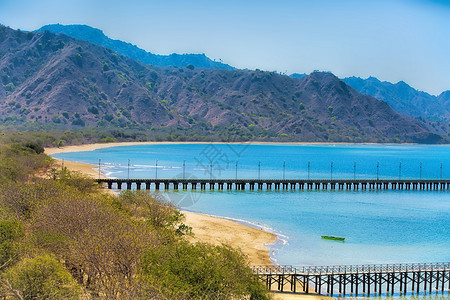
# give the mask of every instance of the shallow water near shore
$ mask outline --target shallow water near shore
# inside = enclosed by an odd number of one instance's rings
[[[450,261],[450,191],[267,191],[175,191],[162,192],[168,199],[188,210],[247,221],[279,234],[281,240],[272,247],[273,258],[278,264],[301,265],[322,265],[425,262]],[[371,178],[394,178],[411,179],[419,177],[429,179],[446,178],[450,168],[450,146],[408,145],[256,145],[250,144],[184,144],[128,146],[100,149],[90,152],[59,153],[52,156],[57,158],[95,164],[101,159],[101,171],[110,177],[123,178],[190,178],[283,178],[310,179]],[[345,237],[345,243],[320,239],[320,235],[332,235]]]

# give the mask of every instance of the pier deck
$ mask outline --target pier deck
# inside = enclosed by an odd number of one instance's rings
[[[130,189],[134,188],[138,190],[142,189],[167,190],[171,189],[176,190],[198,190],[247,190],[318,190],[397,190],[450,191],[450,179],[406,179],[402,180],[394,179],[359,179],[355,180],[349,179],[289,179],[282,180],[278,179],[97,179],[98,183],[107,185],[108,189]]]

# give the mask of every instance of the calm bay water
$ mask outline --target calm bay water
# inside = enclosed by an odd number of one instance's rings
[[[276,232],[280,237],[278,243],[272,247],[272,257],[278,264],[301,265],[325,265],[348,264],[425,262],[450,261],[450,192],[446,191],[296,191],[228,191],[164,192],[165,196],[183,209],[236,219]],[[210,178],[253,178],[308,178],[376,178],[378,170],[378,178],[425,178],[433,179],[450,177],[450,146],[408,145],[288,145],[224,144],[173,144],[169,145],[146,145],[109,148],[86,152],[55,154],[57,158],[95,164],[101,159],[101,170],[110,177],[123,178],[181,178],[185,177]],[[333,235],[346,237],[345,243],[322,240],[320,235]]]

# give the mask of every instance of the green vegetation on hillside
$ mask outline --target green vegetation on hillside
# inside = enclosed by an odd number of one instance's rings
[[[102,192],[94,182],[66,169],[59,170],[53,167],[51,159],[43,153],[43,148],[33,142],[19,141],[8,145],[0,145],[0,296],[4,299],[234,299],[268,299],[267,292],[248,266],[242,253],[227,246],[213,246],[208,244],[187,242],[185,236],[191,234],[191,228],[183,223],[183,215],[170,203],[149,193],[127,191],[116,197]]]

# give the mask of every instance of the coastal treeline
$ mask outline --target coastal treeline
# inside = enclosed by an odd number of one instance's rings
[[[51,158],[44,154],[41,145],[31,142],[0,145],[0,297],[6,299],[268,299],[268,293],[249,268],[244,255],[239,251],[225,245],[217,246],[199,242],[188,242],[186,237],[192,234],[192,228],[183,223],[183,214],[174,206],[160,197],[144,192],[126,191],[117,196],[103,192],[93,181],[68,170],[54,167]]]
[[[259,130],[252,127],[248,129],[242,129],[235,126],[224,127],[216,126],[212,133],[213,125],[204,123],[206,124],[195,129],[172,128],[166,127],[157,129],[153,128],[100,128],[96,127],[68,129],[56,128],[50,125],[41,127],[38,123],[31,126],[25,125],[15,125],[4,126],[0,125],[0,143],[15,143],[26,140],[38,142],[41,145],[48,147],[60,147],[70,145],[76,145],[92,143],[127,142],[142,142],[149,141],[160,142],[164,141],[173,142],[233,142],[254,141],[278,142],[299,141],[285,135],[278,135],[268,132]]]

